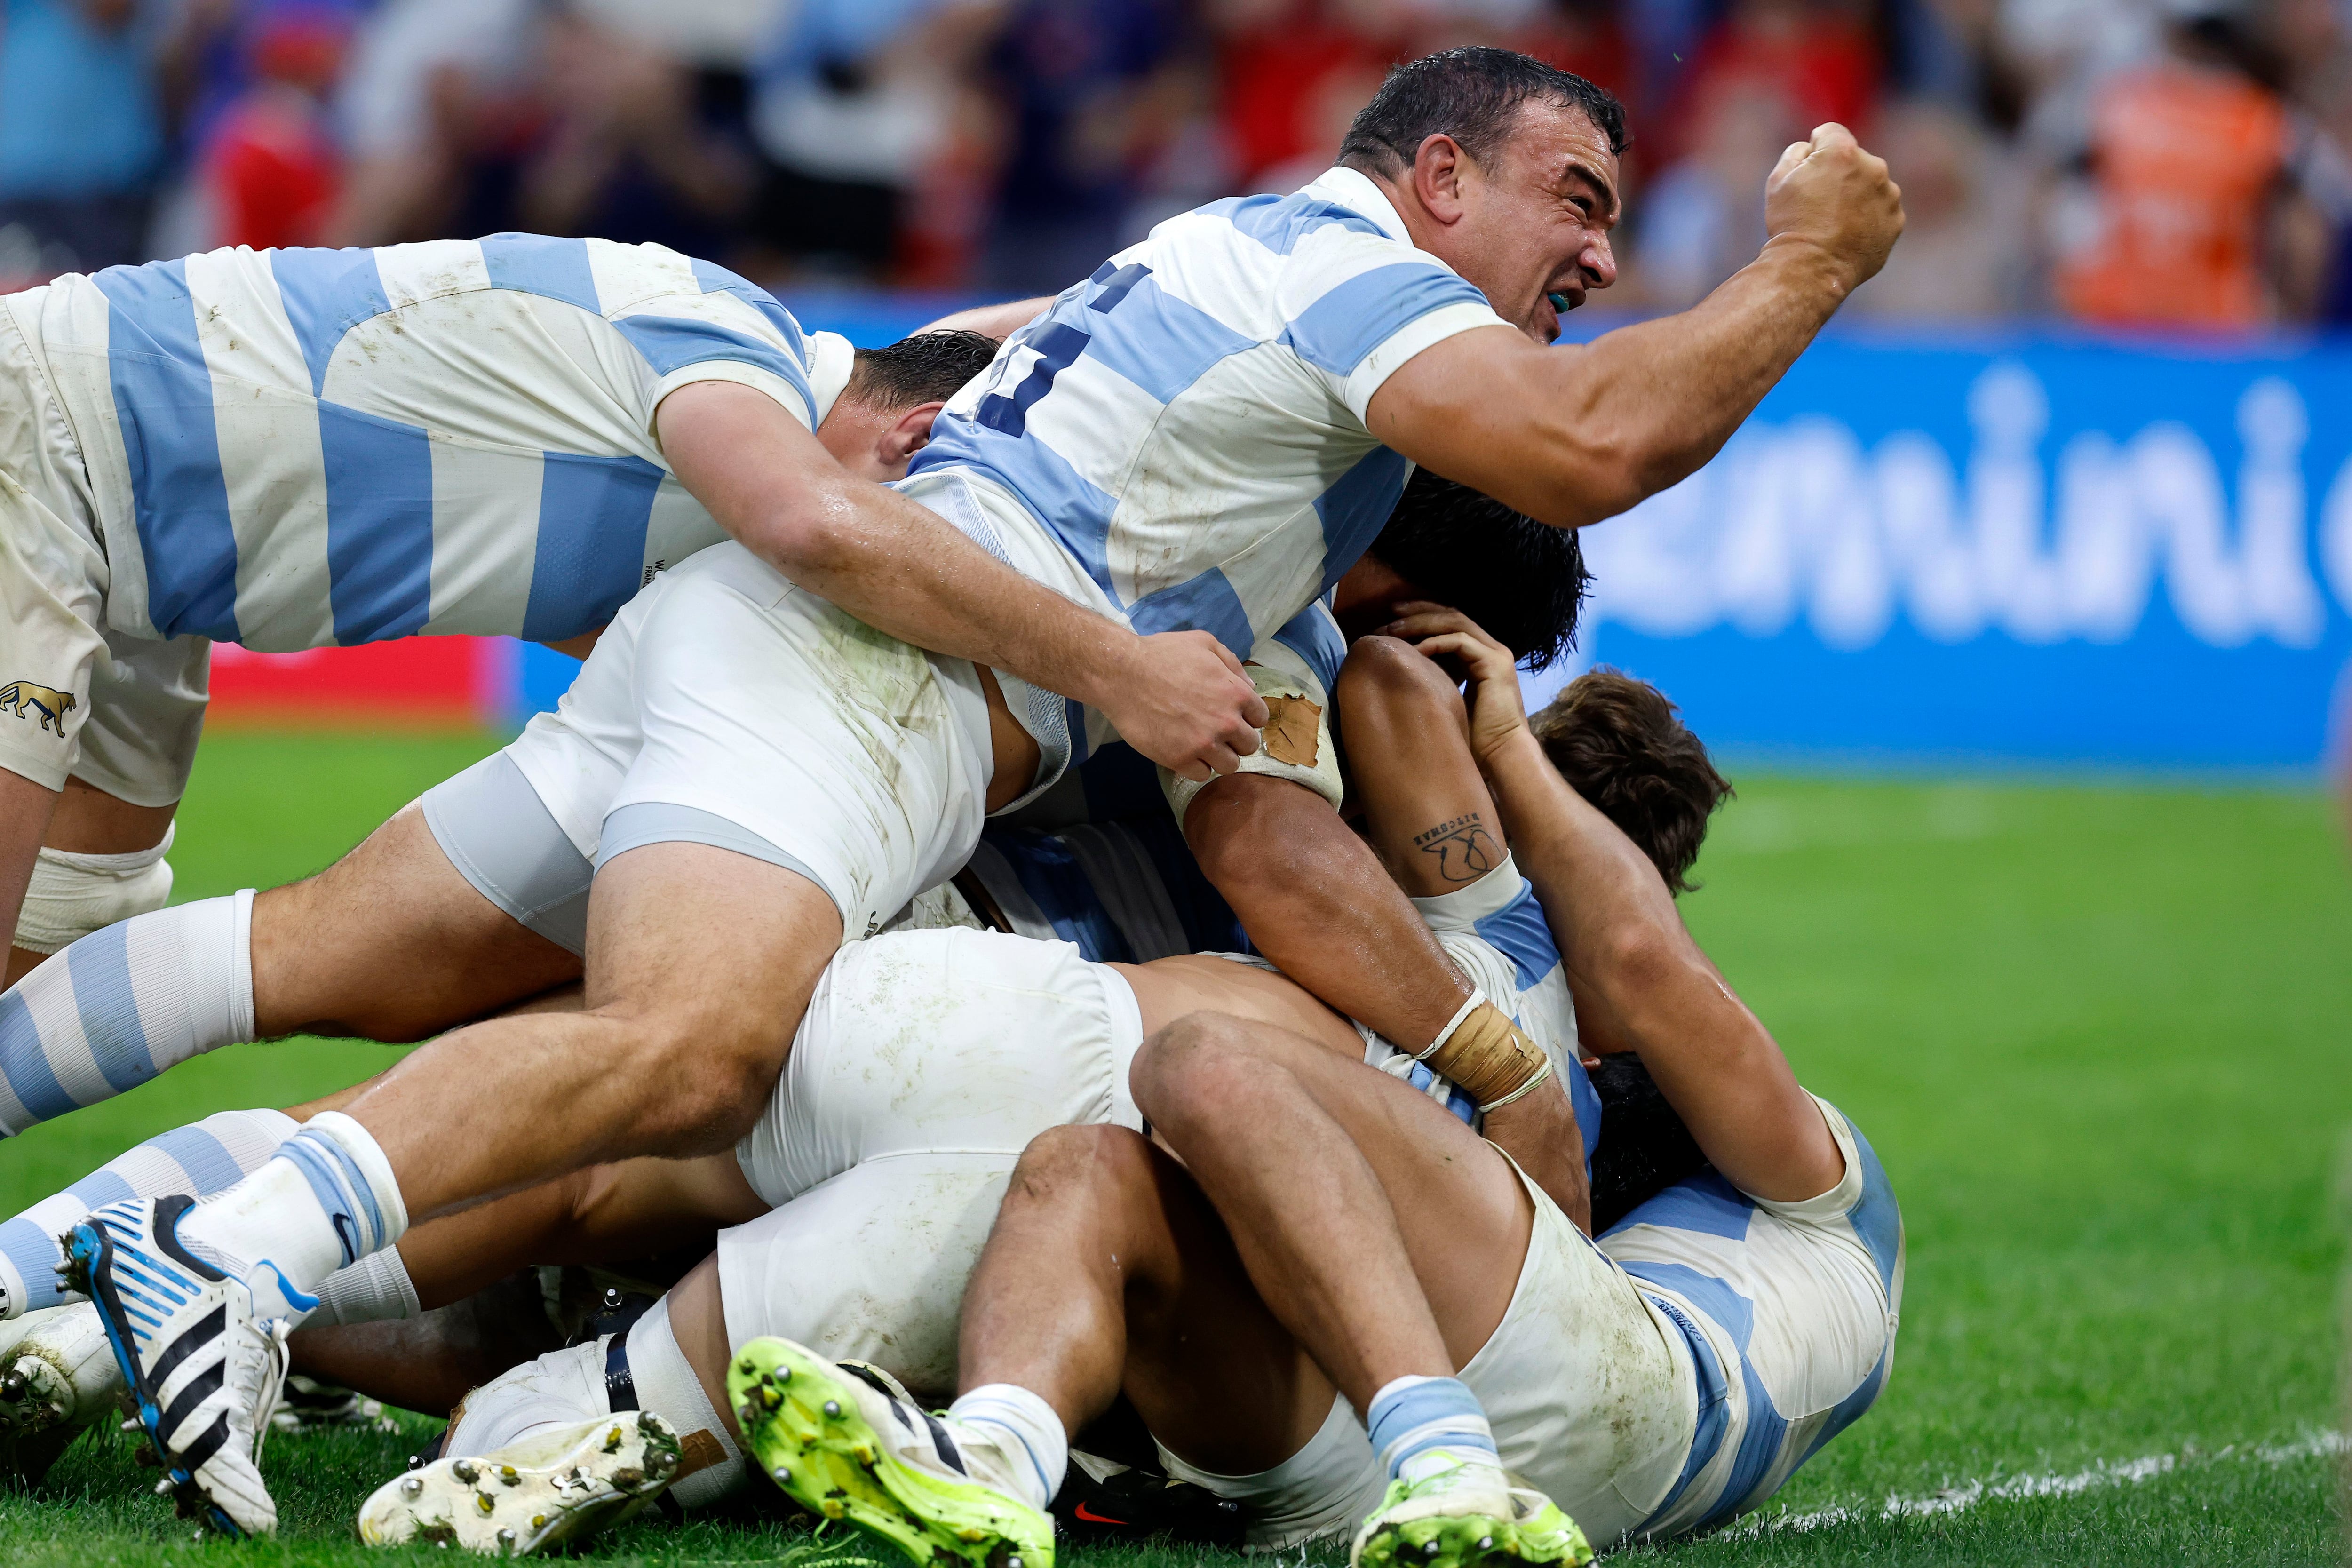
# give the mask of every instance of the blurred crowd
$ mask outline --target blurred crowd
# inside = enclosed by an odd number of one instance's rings
[[[2352,319],[2352,0],[0,0],[0,284],[223,245],[368,244],[515,229],[663,242],[779,286],[821,282],[1001,292],[1055,290],[1168,215],[1227,194],[1291,189],[1327,164],[1345,126],[1391,62],[1461,42],[1510,45],[1594,79],[1627,100],[1635,132],[1617,305],[1669,310],[1696,299],[1753,254],[1762,237],[1761,183],[1780,148],[1824,119],[1846,121],[1888,158],[1906,191],[1910,227],[1887,270],[1855,297],[1857,312],[1945,321],[2021,314],[2223,330]]]

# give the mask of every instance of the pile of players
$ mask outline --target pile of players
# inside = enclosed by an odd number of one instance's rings
[[[1661,695],[1620,675],[1586,675],[1531,721],[1514,666],[1567,642],[1583,584],[1573,531],[1682,479],[1714,453],[1895,239],[1902,210],[1884,166],[1833,125],[1788,150],[1768,185],[1759,258],[1694,310],[1555,351],[1560,314],[1613,280],[1622,112],[1591,84],[1504,50],[1458,49],[1398,68],[1314,184],[1179,216],[1058,297],[969,313],[886,350],[853,352],[727,271],[656,248],[511,235],[362,252],[226,252],[78,278],[0,300],[0,910],[24,905],[0,1024],[0,1131],[68,1113],[221,1045],[300,1031],[427,1042],[382,1076],[310,1106],[223,1113],[150,1142],[0,1226],[0,1447],[29,1477],[120,1400],[180,1508],[236,1535],[276,1526],[258,1453],[294,1372],[422,1407],[464,1394],[437,1456],[365,1501],[362,1538],[537,1552],[648,1506],[706,1507],[764,1477],[805,1510],[979,1568],[1050,1568],[1055,1499],[1276,1545],[1351,1532],[1359,1562],[1573,1563],[1618,1541],[1707,1527],[1760,1502],[1884,1386],[1901,1293],[1901,1221],[1867,1142],[1794,1074],[1683,929],[1673,902],[1726,786]],[[510,633],[586,654],[562,704],[305,883],[166,908],[168,824],[192,761],[210,639],[293,648],[424,633]],[[499,1303],[520,1268],[590,1263],[675,1279],[647,1311],[542,1354]]]

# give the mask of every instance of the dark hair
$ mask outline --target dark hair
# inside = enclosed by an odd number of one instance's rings
[[[1655,865],[1672,892],[1693,890],[1685,875],[1698,856],[1711,814],[1735,792],[1712,763],[1703,742],[1681,721],[1675,706],[1653,685],[1603,666],[1579,677],[1531,720],[1531,729],[1553,764],[1568,783],[1628,836]]]
[[[1541,670],[1573,644],[1588,578],[1576,530],[1553,528],[1532,521],[1483,493],[1423,469],[1415,472],[1368,553],[1393,569],[1429,598],[1459,610],[1518,655],[1525,668]]]
[[[1412,165],[1428,136],[1448,134],[1472,160],[1485,165],[1511,133],[1522,106],[1531,99],[1582,112],[1608,142],[1612,153],[1622,153],[1630,143],[1622,106],[1612,94],[1587,79],[1512,50],[1481,46],[1447,49],[1393,68],[1369,104],[1357,115],[1340,146],[1340,163],[1388,175]]]
[[[1601,1103],[1601,1134],[1592,1152],[1591,1179],[1591,1234],[1599,1237],[1649,1197],[1706,1168],[1707,1163],[1680,1116],[1666,1100],[1636,1054],[1626,1052],[1603,1057],[1589,1075]]]
[[[990,365],[1001,346],[999,341],[970,331],[950,330],[914,334],[881,349],[857,349],[847,393],[882,410],[896,411],[949,398]]]

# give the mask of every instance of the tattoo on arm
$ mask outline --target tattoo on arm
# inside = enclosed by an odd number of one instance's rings
[[[1439,824],[1414,836],[1412,841],[1420,851],[1439,858],[1439,877],[1450,883],[1466,884],[1478,879],[1501,863],[1505,852],[1483,822],[1481,812],[1473,812]]]

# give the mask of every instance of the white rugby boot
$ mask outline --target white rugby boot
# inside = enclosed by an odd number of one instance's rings
[[[527,1555],[581,1540],[634,1515],[650,1505],[677,1475],[681,1446],[669,1424],[650,1412],[626,1411],[541,1433],[480,1456],[437,1460],[384,1485],[368,1499],[357,1517],[361,1540],[375,1546],[422,1542],[496,1555]]]
[[[1458,1461],[1414,1482],[1392,1480],[1383,1499],[1357,1532],[1350,1552],[1350,1568],[1498,1568],[1504,1564],[1559,1564],[1572,1568],[1590,1562],[1593,1554],[1580,1528],[1539,1490],[1515,1483],[1488,1453],[1431,1449]]]
[[[100,1208],[66,1236],[68,1283],[91,1299],[130,1394],[136,1426],[146,1433],[163,1475],[155,1490],[174,1497],[181,1517],[198,1517],[231,1536],[267,1535],[276,1528],[276,1506],[257,1469],[258,1448],[268,1434],[285,1376],[289,1313],[315,1307],[316,1299],[291,1289],[273,1263],[256,1265],[252,1285],[194,1256],[178,1241],[177,1226],[194,1200],[174,1195],[123,1201]]]
[[[760,1338],[744,1344],[730,1363],[729,1389],[749,1454],[777,1485],[814,1514],[863,1527],[897,1545],[919,1566],[938,1561],[977,1568],[1053,1568],[1054,1526],[1050,1516],[1024,1501],[1013,1482],[1014,1462],[989,1435],[952,1417],[934,1415],[853,1369],[842,1367],[788,1340]]]
[[[114,1411],[126,1387],[96,1309],[83,1302],[30,1313],[10,1324],[0,1346],[0,1475],[24,1485],[39,1480],[76,1436]]]

